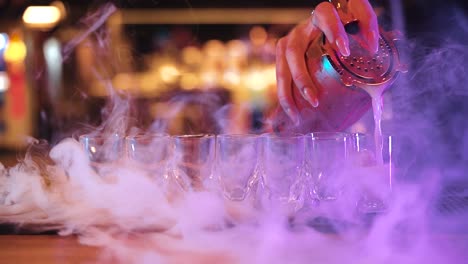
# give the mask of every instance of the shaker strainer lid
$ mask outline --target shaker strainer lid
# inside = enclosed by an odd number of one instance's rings
[[[316,58],[321,57],[323,61],[335,70],[344,85],[364,88],[368,86],[376,86],[389,84],[394,81],[399,72],[406,72],[406,66],[401,64],[399,54],[395,42],[399,37],[397,31],[391,32],[386,32],[380,29],[378,49],[377,53],[372,54],[366,49],[362,47],[357,40],[359,36],[360,27],[359,22],[348,9],[348,0],[329,0],[335,7],[348,35],[349,42],[350,56],[346,57],[339,54],[334,50],[332,45],[327,41],[324,35],[312,43],[306,54],[308,58]]]
[[[366,49],[361,46],[355,39],[354,35],[349,34],[349,40],[350,56],[346,57],[338,54],[326,41],[323,47],[323,54],[335,70],[340,76],[341,80],[346,86],[381,85],[393,80],[397,76],[399,72],[404,70],[400,62],[399,54],[394,42],[395,38],[394,33],[380,32],[378,53],[372,54]]]

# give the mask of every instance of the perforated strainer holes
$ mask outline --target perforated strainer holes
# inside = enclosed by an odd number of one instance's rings
[[[372,59],[367,59],[363,57],[358,57],[354,56],[352,57],[348,57],[340,56],[340,59],[346,63],[349,63],[349,66],[358,70],[359,71],[369,72],[369,70],[373,70],[374,68],[372,65],[378,60],[374,58]]]
[[[372,54],[366,49],[361,46],[359,42],[352,38],[350,38],[350,50],[351,55],[347,57],[339,55],[335,51],[333,54],[337,56],[328,56],[333,58],[329,61],[334,67],[337,72],[341,75],[346,74],[350,74],[351,80],[356,80],[363,81],[367,83],[378,83],[386,80],[389,75],[391,75],[394,70],[395,62],[393,57],[395,52],[394,52],[393,47],[382,35],[379,41],[379,48],[376,54]]]
[[[368,72],[370,68],[371,72],[373,72],[383,74],[383,71],[385,71],[389,68],[391,64],[390,59],[391,61],[390,54],[392,54],[392,49],[390,45],[383,39],[381,38],[379,41],[379,49],[377,53],[370,59],[368,64],[369,69],[368,69],[364,72]]]

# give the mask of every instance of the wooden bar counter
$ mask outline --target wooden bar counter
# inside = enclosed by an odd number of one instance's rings
[[[57,263],[64,264],[79,264],[84,263],[89,264],[98,262],[99,248],[90,247],[79,244],[75,236],[62,237],[57,235],[0,235],[0,264],[53,264]]]

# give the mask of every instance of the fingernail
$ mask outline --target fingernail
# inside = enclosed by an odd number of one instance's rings
[[[348,46],[348,42],[342,37],[340,36],[338,37],[337,37],[336,41],[335,41],[338,48],[340,52],[343,56],[348,56],[350,55],[350,51]]]
[[[368,32],[368,42],[369,48],[371,52],[375,53],[378,51],[379,41],[379,34],[374,30],[370,30],[372,31]]]
[[[313,98],[312,106],[316,108],[319,106],[319,102],[317,98]]]
[[[292,119],[293,121],[295,126],[299,126],[300,124],[300,118],[295,114],[292,115]]]
[[[319,102],[317,98],[310,93],[310,88],[305,88],[304,90],[304,94],[308,102],[315,108],[319,106]]]

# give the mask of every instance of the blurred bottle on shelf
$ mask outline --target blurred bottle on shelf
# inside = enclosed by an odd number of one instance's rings
[[[5,148],[24,148],[27,144],[27,138],[32,135],[32,119],[31,94],[28,85],[25,63],[26,55],[26,46],[23,37],[22,32],[18,30],[12,30],[10,34],[2,33],[0,43],[0,137],[0,147]]]

